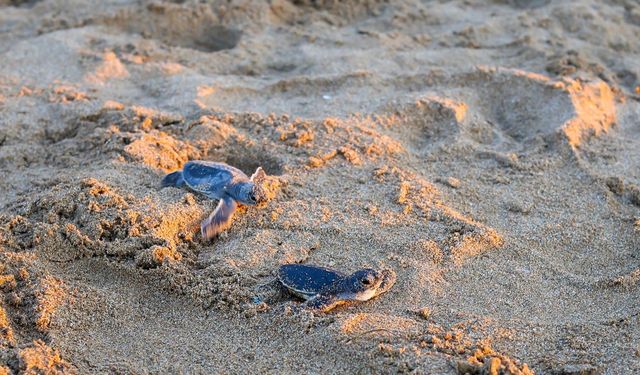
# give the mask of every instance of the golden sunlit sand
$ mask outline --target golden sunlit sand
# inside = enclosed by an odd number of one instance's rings
[[[583,374],[640,372],[640,120],[640,5],[635,1],[368,1],[124,1],[0,0],[0,319],[0,373],[252,373]],[[161,177],[195,159],[225,162],[251,175],[260,165],[267,173],[268,203],[255,207],[240,207],[229,229],[210,242],[201,240],[200,223],[218,203],[186,189],[160,188]],[[349,273],[363,268],[394,269],[398,280],[390,290],[367,302],[345,305],[325,314],[291,309],[296,302],[275,281],[275,271],[284,263],[316,264]]]

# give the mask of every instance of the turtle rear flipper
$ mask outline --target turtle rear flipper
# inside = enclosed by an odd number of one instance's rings
[[[177,187],[179,188],[185,186],[186,184],[183,178],[182,171],[175,171],[164,176],[164,177],[161,182],[161,186],[162,188],[169,187]]]
[[[211,215],[201,223],[201,232],[204,239],[208,240],[226,229],[230,224],[234,213],[237,207],[237,203],[231,197],[226,197],[221,199],[218,205]]]
[[[331,295],[319,295],[304,303],[304,308],[315,311],[322,312],[327,312],[340,305],[346,302],[339,299],[335,296]]]

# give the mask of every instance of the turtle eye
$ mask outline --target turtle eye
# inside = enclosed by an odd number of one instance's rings
[[[368,278],[363,278],[361,281],[362,284],[365,285],[369,285],[371,284],[371,280]]]

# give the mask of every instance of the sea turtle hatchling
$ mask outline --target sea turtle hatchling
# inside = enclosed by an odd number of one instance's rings
[[[195,160],[186,163],[181,171],[176,171],[166,175],[161,182],[161,187],[187,187],[212,199],[220,199],[216,208],[207,219],[201,222],[201,232],[204,239],[210,239],[226,229],[230,224],[238,203],[249,205],[255,205],[267,200],[266,194],[261,185],[266,175],[262,168],[258,167],[254,174],[250,177],[238,169],[224,163]]]
[[[326,312],[344,303],[369,300],[387,291],[395,284],[396,278],[395,272],[388,270],[379,271],[372,269],[363,269],[348,275],[343,274],[337,271],[317,266],[298,264],[286,264],[279,267],[277,279],[291,293],[305,300],[304,307],[313,310]]]

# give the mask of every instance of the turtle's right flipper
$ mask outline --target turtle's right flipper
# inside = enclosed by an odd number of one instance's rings
[[[225,230],[230,224],[234,213],[237,207],[237,203],[233,199],[226,197],[221,199],[218,205],[211,215],[201,223],[201,232],[204,240],[208,240]]]
[[[184,180],[182,175],[182,171],[175,171],[164,176],[164,177],[161,182],[161,186],[162,188],[167,187],[177,187],[179,188],[185,186],[186,184]]]
[[[319,295],[309,300],[303,304],[305,308],[311,310],[321,312],[327,312],[340,305],[344,303],[345,301],[340,300],[334,296],[323,295]]]

